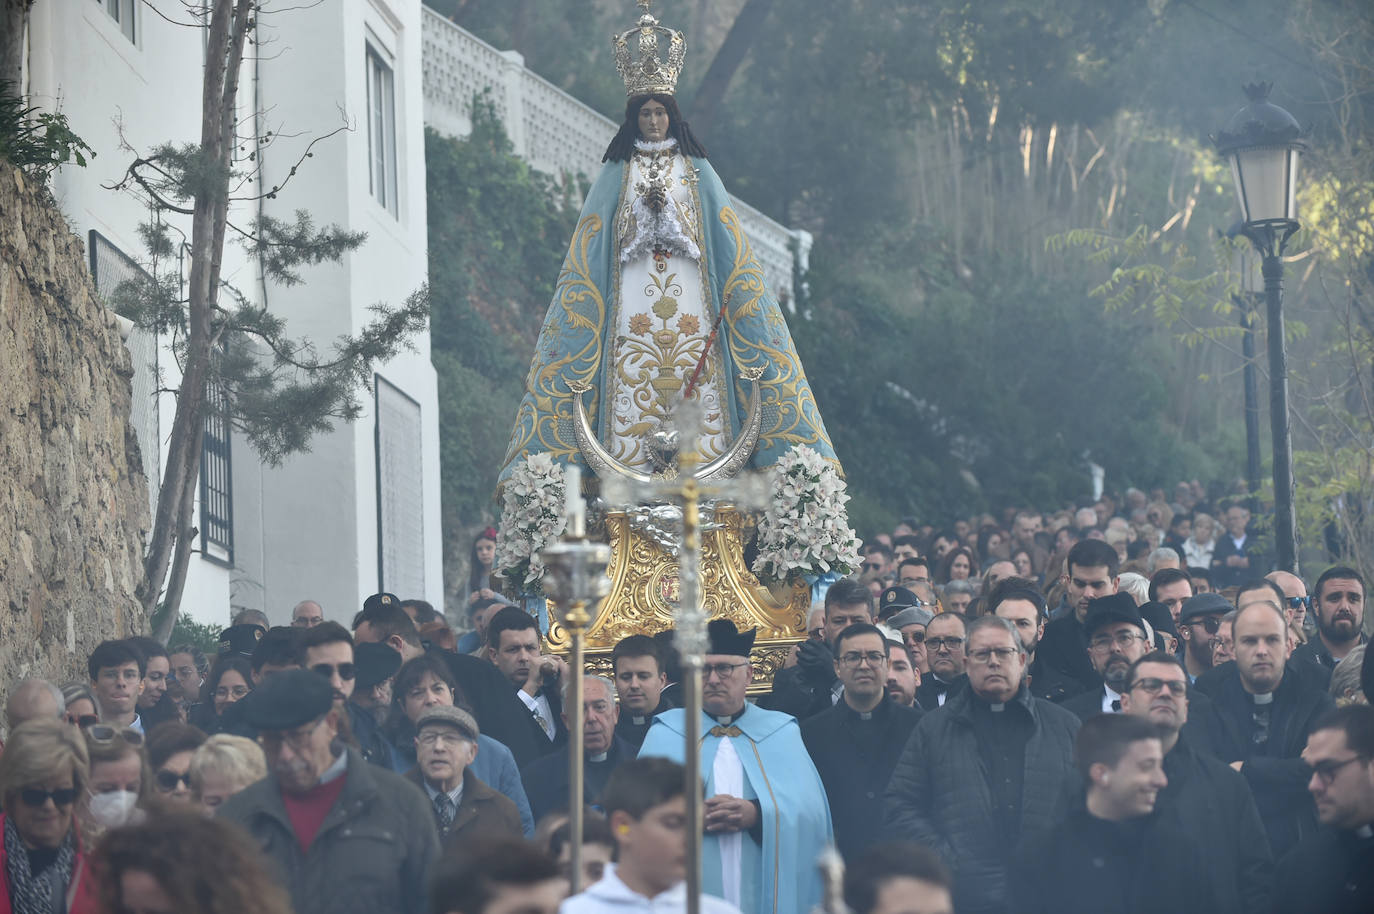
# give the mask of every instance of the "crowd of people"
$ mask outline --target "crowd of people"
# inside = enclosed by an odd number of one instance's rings
[[[1374,713],[1364,631],[1364,577],[1336,564],[1311,581],[1277,570],[1242,502],[1210,507],[1182,485],[1171,502],[1133,491],[1071,512],[1013,511],[936,528],[908,521],[868,542],[861,573],[833,584],[767,692],[752,698],[754,633],[714,618],[704,668],[702,742],[690,747],[672,633],[628,636],[614,647],[606,673],[583,673],[583,795],[571,796],[567,663],[544,652],[537,620],[490,590],[490,555],[473,579],[461,635],[427,602],[370,595],[346,628],[310,599],[297,604],[286,627],[246,610],[223,633],[213,659],[195,646],[136,637],[99,644],[78,683],[26,679],[9,685],[1,769],[0,913],[35,914],[240,912],[470,914],[685,910],[686,752],[696,752],[704,787],[703,907],[709,914],[802,914],[814,910],[875,914],[1015,912],[1349,912],[1374,910]],[[839,896],[826,896],[816,862],[832,843],[846,864]],[[582,834],[569,830],[570,804],[585,805]]]

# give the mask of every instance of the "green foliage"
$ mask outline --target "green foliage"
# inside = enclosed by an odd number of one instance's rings
[[[13,91],[13,83],[0,81],[0,157],[44,182],[57,167],[73,162],[84,168],[87,156],[94,157],[96,153],[70,127],[67,117],[60,112],[40,112],[37,107],[25,108],[23,98]]]
[[[178,615],[166,645],[175,646],[188,643],[196,646],[212,659],[217,655],[222,627],[211,623],[199,623],[183,612]],[[166,605],[160,607],[153,620],[153,624],[150,630],[156,630],[158,624],[167,611]]]
[[[474,103],[473,132],[461,142],[426,131],[426,145],[432,322],[431,345],[439,386],[443,518],[446,542],[452,552],[462,548],[464,528],[486,521],[494,510],[491,499],[535,341],[575,224],[581,188],[567,181],[562,186],[518,160],[489,102],[480,98]]]

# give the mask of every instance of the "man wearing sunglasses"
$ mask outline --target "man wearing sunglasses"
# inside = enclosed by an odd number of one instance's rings
[[[1183,602],[1179,617],[1179,631],[1183,646],[1183,662],[1191,682],[1212,667],[1213,655],[1211,641],[1219,632],[1222,619],[1231,609],[1230,604],[1220,594],[1206,593],[1194,596]]]
[[[1215,897],[1217,914],[1237,914],[1268,910],[1272,882],[1272,862],[1268,840],[1246,779],[1208,753],[1204,735],[1188,725],[1190,705],[1189,678],[1177,656],[1157,650],[1142,657],[1131,666],[1121,699],[1122,713],[1151,720],[1159,729],[1164,753],[1164,771],[1169,783],[1156,797],[1155,815],[1175,831],[1195,837],[1208,854],[1210,884]],[[1190,699],[1205,702],[1201,695]]]
[[[1306,787],[1314,799],[1322,828],[1279,861],[1276,873],[1276,911],[1335,912],[1369,912],[1374,908],[1374,709],[1366,705],[1350,705],[1334,710],[1318,721],[1304,748],[1303,758],[1312,772]]]
[[[360,754],[367,761],[392,770],[397,764],[393,747],[385,738],[375,718],[350,700],[354,693],[357,680],[354,643],[351,634],[339,622],[327,621],[315,626],[288,630],[294,633],[298,662],[301,668],[317,675],[330,684],[335,710],[346,714],[350,730],[359,747]]]
[[[392,772],[371,764],[339,741],[342,717],[331,682],[315,670],[289,670],[271,677],[243,700],[245,720],[258,731],[270,775],[233,796],[222,805],[217,815],[246,829],[271,863],[278,879],[289,893],[295,914],[371,914],[379,911],[420,914],[426,910],[426,881],[440,849],[430,803],[418,788]]]

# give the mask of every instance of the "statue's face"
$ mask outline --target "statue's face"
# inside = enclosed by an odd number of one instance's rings
[[[669,117],[666,107],[660,102],[651,98],[640,107],[638,114],[638,126],[641,137],[645,140],[651,142],[660,142],[667,138],[669,123]]]

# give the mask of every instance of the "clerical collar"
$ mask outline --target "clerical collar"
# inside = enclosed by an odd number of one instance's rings
[[[592,763],[602,763],[606,761],[608,754],[607,752],[601,752],[601,753],[589,755],[586,759]]]
[[[677,146],[677,140],[671,136],[664,139],[665,140],[653,142],[641,139],[637,140],[634,145],[637,151],[650,153],[666,151],[672,149]]]
[[[1004,712],[1006,707],[1005,703],[989,703],[988,706],[989,710],[994,713],[1000,713]]]
[[[859,719],[864,720],[871,720],[873,716],[873,711],[860,711],[862,712],[857,712]]]
[[[644,716],[630,716],[631,723],[636,726],[641,726],[645,724],[648,718]]]
[[[741,718],[747,709],[747,705],[734,715],[716,716],[714,718],[721,726],[728,726],[734,723]]]
[[[1257,693],[1252,695],[1253,704],[1264,705],[1271,704],[1274,699],[1274,692],[1267,692],[1265,693]]]
[[[1374,837],[1374,825],[1368,824],[1357,827],[1354,832],[1357,837],[1361,839],[1367,840]]]

